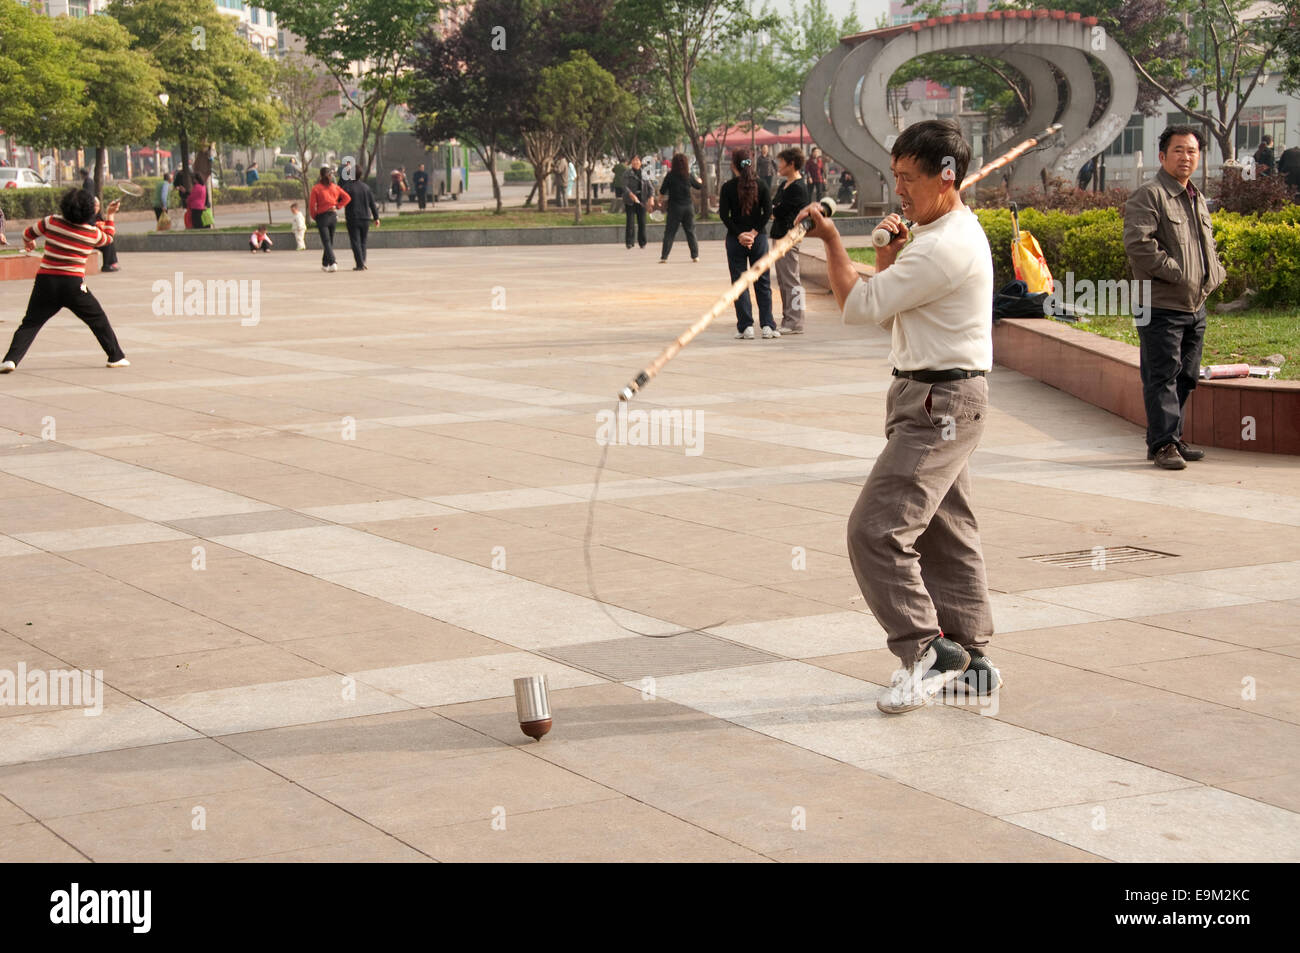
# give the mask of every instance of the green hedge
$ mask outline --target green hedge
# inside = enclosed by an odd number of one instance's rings
[[[1213,215],[1214,238],[1228,278],[1210,299],[1213,303],[1237,298],[1247,287],[1258,290],[1257,304],[1279,306],[1300,306],[1300,205],[1254,216],[1219,211]],[[1122,212],[1114,209],[1099,209],[1076,214],[1025,209],[1019,216],[1021,230],[1030,232],[1039,243],[1053,276],[1062,281],[1067,272],[1094,280],[1127,280],[1132,278],[1124,248]],[[996,288],[1014,279],[1010,251],[1013,233],[1010,212],[998,209],[980,209],[975,212],[983,226],[993,254]]]
[[[66,188],[0,189],[0,205],[7,219],[15,220],[40,218],[57,212],[59,200]],[[252,187],[225,187],[215,190],[214,201],[218,204],[238,204],[264,202],[269,194],[271,201],[302,200],[301,184],[296,180],[275,179]],[[142,196],[128,196],[114,185],[105,185],[102,196],[104,204],[120,198],[122,211],[147,211],[152,209],[158,177],[139,177],[131,180],[145,189]],[[173,190],[168,202],[170,208],[179,208],[179,195]]]
[[[58,201],[63,193],[64,189],[44,188],[18,189],[0,189],[0,205],[7,219],[15,220],[40,218],[57,211]]]

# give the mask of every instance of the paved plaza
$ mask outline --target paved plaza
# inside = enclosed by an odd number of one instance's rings
[[[610,620],[588,586],[583,546],[602,421],[620,388],[728,286],[722,243],[704,243],[700,265],[618,245],[373,251],[370,271],[321,273],[316,253],[123,255],[121,273],[91,277],[133,365],[111,371],[87,328],[66,312],[49,323],[17,372],[0,381],[0,673],[102,672],[101,713],[76,705],[0,705],[0,861],[852,860],[1293,861],[1300,859],[1300,459],[1220,451],[1178,473],[1152,468],[1137,427],[1010,370],[991,374],[989,428],[971,466],[997,627],[990,653],[1006,680],[995,707],[935,706],[901,716],[882,716],[874,701],[896,666],[848,567],[844,524],[882,442],[889,345],[883,332],[841,326],[832,298],[813,295],[804,336],[736,342],[730,316],[716,322],[632,403],[628,444],[609,447],[591,549],[597,591],[622,625],[645,631],[704,630],[670,639],[643,639]],[[555,728],[539,743],[519,732],[511,680],[547,674]],[[204,299],[197,315],[176,307],[194,282],[244,282],[242,304]],[[31,283],[0,282],[0,338],[20,320]],[[1057,565],[1028,557],[1084,553]]]

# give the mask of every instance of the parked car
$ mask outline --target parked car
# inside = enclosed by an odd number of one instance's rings
[[[0,167],[0,188],[50,188],[51,184],[47,182],[35,171],[26,167]]]

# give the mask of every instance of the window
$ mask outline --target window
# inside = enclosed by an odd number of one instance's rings
[[[260,24],[260,15],[261,11],[259,7],[249,5],[249,14],[250,22],[255,25]]]
[[[220,7],[236,11],[242,11],[243,7],[242,0],[217,0],[217,5]]]
[[[1144,116],[1140,113],[1133,113],[1126,126],[1103,154],[1110,156],[1131,155],[1142,148],[1144,125]]]
[[[1274,141],[1273,146],[1276,156],[1284,147],[1286,124],[1286,105],[1275,105],[1273,106],[1247,107],[1242,109],[1238,122],[1236,137],[1236,146],[1239,152],[1244,151],[1252,153],[1257,149],[1264,135],[1271,135]]]
[[[70,17],[79,18],[84,18],[90,16],[90,0],[68,0],[67,12]]]

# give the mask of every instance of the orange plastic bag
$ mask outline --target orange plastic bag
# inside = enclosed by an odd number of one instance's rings
[[[1015,277],[1025,282],[1029,293],[1051,293],[1053,285],[1053,279],[1040,246],[1034,237],[1026,232],[1020,232],[1017,240],[1012,249],[1012,257]]]

